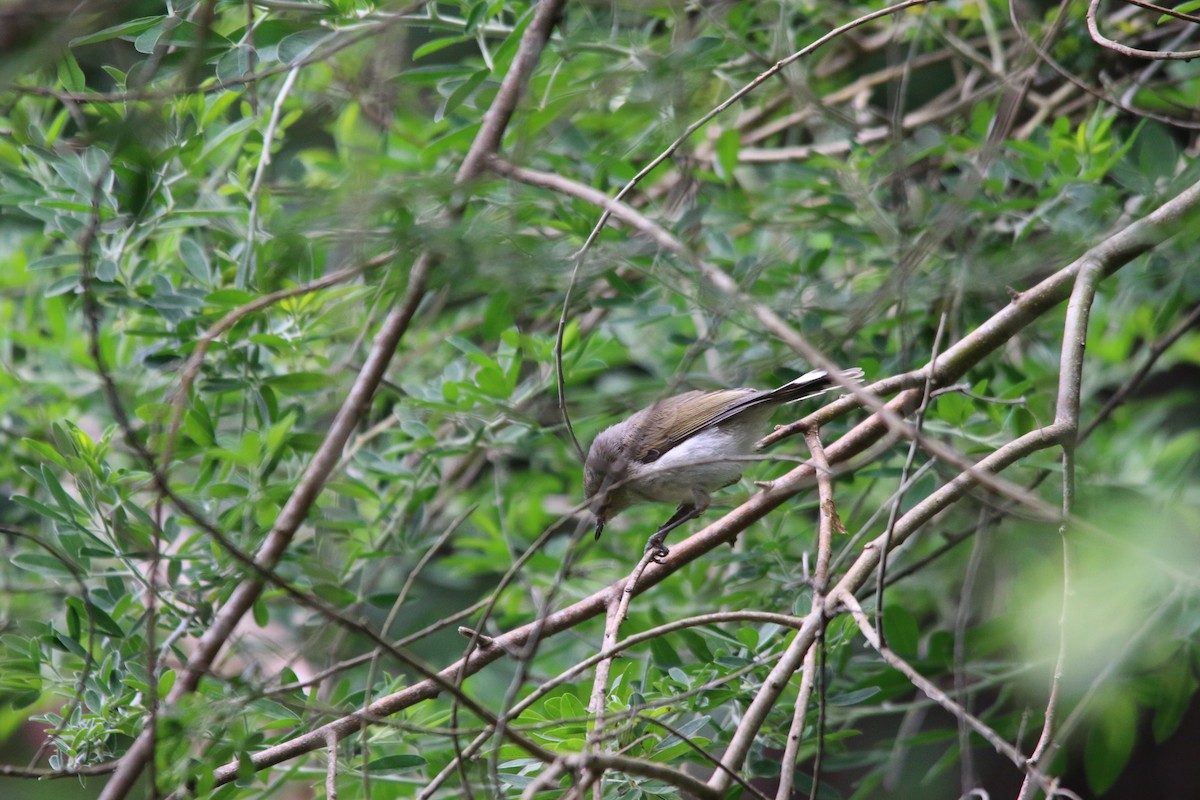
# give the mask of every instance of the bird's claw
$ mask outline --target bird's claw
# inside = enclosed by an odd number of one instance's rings
[[[645,552],[655,551],[650,560],[657,564],[663,564],[665,559],[670,552],[663,542],[661,537],[653,536],[646,543]]]

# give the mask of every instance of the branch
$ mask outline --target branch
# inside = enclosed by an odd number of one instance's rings
[[[1055,418],[1062,431],[1063,465],[1063,483],[1062,504],[1065,518],[1069,518],[1073,510],[1075,491],[1075,452],[1079,428],[1079,410],[1088,321],[1098,282],[1102,276],[1102,265],[1098,262],[1088,262],[1080,270],[1068,304],[1060,355],[1060,379]],[[1031,767],[1037,768],[1046,760],[1053,733],[1066,658],[1067,640],[1067,615],[1070,592],[1070,561],[1066,522],[1059,529],[1062,541],[1063,567],[1062,605],[1059,620],[1059,642],[1040,737],[1028,762]],[[1025,778],[1018,797],[1023,800],[1033,797],[1036,790],[1030,772]]]
[[[739,771],[758,733],[779,696],[787,685],[792,674],[800,669],[825,623],[823,608],[809,613],[804,619],[803,627],[796,634],[761,686],[758,693],[746,709],[722,757],[721,768],[709,779],[708,786],[718,797],[730,788],[732,781],[731,775]]]
[[[829,464],[817,429],[811,429],[805,434],[816,472],[819,502],[819,513],[817,558],[813,578],[813,597],[811,613],[823,613],[832,553],[832,536],[837,523]],[[803,737],[808,705],[817,676],[817,647],[808,647],[801,668],[801,680],[783,756],[776,800],[790,800],[793,785],[799,747]],[[814,767],[813,781],[814,793],[819,782],[819,769]],[[818,759],[821,750],[818,742]]]
[[[1170,16],[1181,20],[1200,24],[1200,16],[1185,13],[1141,0],[1124,0],[1132,5],[1158,12],[1164,15]]]
[[[805,47],[778,62],[691,124],[661,153],[653,159],[622,187],[614,197],[613,201],[620,201],[651,172],[674,154],[691,135],[789,65],[815,51],[825,44],[853,29],[880,18],[895,14],[908,8],[926,3],[929,0],[907,0],[862,16],[830,31]],[[606,210],[601,215],[590,234],[576,255],[581,255],[589,249],[610,217],[610,213]]]
[[[1111,275],[1130,261],[1166,240],[1183,228],[1183,223],[1200,208],[1200,182],[1196,182],[1141,219],[1134,222],[1084,253],[1075,261],[1026,291],[1019,293],[1010,304],[938,356],[936,365],[929,363],[918,369],[879,381],[864,388],[874,395],[879,396],[920,386],[929,378],[935,387],[950,385],[963,376],[970,368],[1068,296],[1082,267],[1093,261],[1100,262],[1104,278]],[[779,428],[759,443],[764,447],[814,426],[820,426],[843,415],[860,404],[854,396],[840,398],[797,422]]]
[[[1092,39],[1098,44],[1126,56],[1155,60],[1190,60],[1200,57],[1200,50],[1182,51],[1151,51],[1127,46],[1107,38],[1100,32],[1097,20],[1097,11],[1100,0],[1090,0],[1086,16],[1087,26]]]
[[[423,254],[413,265],[404,302],[392,310],[376,337],[366,361],[325,437],[284,506],[254,559],[255,564],[269,571],[278,563],[296,531],[300,527],[339,460],[343,448],[369,406],[372,397],[423,295],[431,259]],[[244,578],[219,611],[189,657],[165,701],[171,703],[194,691],[203,675],[208,673],[217,655],[231,636],[243,616],[253,607],[264,587],[263,579],[257,576]],[[116,773],[103,789],[99,800],[114,800],[125,797],[133,787],[146,763],[153,757],[155,742],[151,731],[144,730],[121,759]]]
[[[599,753],[603,732],[608,680],[612,662],[618,652],[614,647],[618,639],[620,627],[627,616],[630,602],[639,579],[646,568],[652,561],[653,551],[647,550],[630,575],[620,593],[610,597],[608,611],[602,643],[602,650],[610,654],[597,663],[588,711],[594,717],[594,726],[588,737],[591,748]]]
[[[375,339],[363,367],[325,437],[255,557],[256,564],[270,570],[280,560],[338,462],[348,439],[369,407],[370,402],[423,296],[427,278],[434,265],[434,257],[427,250],[417,256],[410,273],[404,301],[390,312]],[[542,0],[521,41],[516,56],[454,181],[460,186],[478,177],[487,159],[497,150],[504,130],[546,41],[558,20],[564,0]],[[171,702],[195,690],[202,675],[208,672],[219,651],[260,595],[264,585],[259,577],[243,579],[219,612],[189,658],[166,701]],[[117,772],[103,789],[99,800],[117,800],[126,796],[154,753],[153,730],[144,730],[122,758]],[[427,679],[433,685],[446,684],[448,680]],[[461,214],[460,206],[448,212],[451,217]]]
[[[392,261],[399,253],[393,250],[371,258],[363,265],[336,271],[303,285],[266,294],[228,312],[196,340],[194,349],[180,371],[180,384],[171,403],[171,415],[161,461],[164,466],[170,463],[189,393],[211,344],[222,334],[247,316],[284,300],[330,287],[366,271],[380,267]]]
[[[561,18],[565,0],[540,0],[531,22],[522,36],[515,57],[483,119],[483,123],[455,177],[455,185],[462,186],[476,180],[486,169],[488,160],[499,151],[502,137],[547,42]]]
[[[1044,790],[1049,797],[1054,796],[1055,782],[1037,770],[1035,766],[1027,761],[1023,754],[999,736],[997,732],[969,712],[909,665],[889,648],[882,644],[878,633],[871,624],[867,616],[853,595],[835,590],[830,596],[830,601],[840,603],[846,607],[867,641],[884,659],[888,664],[901,673],[916,687],[962,722],[968,725],[990,743],[996,751],[1009,759],[1017,768],[1022,770]]]
[[[934,383],[951,384],[976,363],[1065,298],[1085,258],[1099,262],[1106,276],[1172,235],[1183,220],[1200,206],[1200,181],[1149,214],[1088,251],[1083,257],[1023,294],[965,338],[938,355],[936,371],[929,366],[878,382],[870,387],[876,394],[922,384],[930,373]],[[632,594],[641,595],[716,547],[732,541],[748,527],[811,485],[815,470],[806,463],[796,467],[719,519],[672,547],[672,557],[664,564],[650,564]],[[1050,428],[1032,432],[996,450],[903,515],[895,525],[891,545],[896,548],[938,512],[962,497],[976,485],[974,475],[1002,470],[1026,454],[1058,443],[1058,432]],[[328,724],[346,733],[438,695],[436,682],[425,679]],[[533,621],[498,636],[438,673],[445,678],[472,675],[510,652],[518,652],[536,625]],[[606,612],[611,593],[624,591],[624,578],[539,621],[542,636],[552,636]],[[887,426],[874,414],[825,449],[829,464],[839,464],[866,450],[887,433]],[[255,768],[262,769],[323,747],[324,733],[318,729],[249,756]],[[868,581],[877,564],[879,541],[870,542],[833,591],[853,594]],[[854,398],[843,398],[806,417],[807,426],[837,418],[858,406]],[[909,389],[887,403],[896,415],[907,415],[917,408],[923,392]],[[819,621],[806,616],[792,645],[804,650],[814,639]],[[235,762],[216,771],[218,785],[236,778],[238,766]]]
[[[396,694],[380,699],[369,706],[289,741],[250,755],[248,759],[255,769],[263,769],[324,747],[330,733],[343,737],[390,715],[437,695],[436,687],[427,686],[431,681],[423,681]],[[685,628],[736,621],[771,623],[800,630],[805,622],[792,616],[768,612],[738,611],[708,614],[674,621],[628,637],[578,663],[551,679],[543,682],[508,711],[507,718],[512,719],[554,690],[597,664],[641,643]],[[478,647],[467,662],[472,674],[484,665],[505,655],[520,657],[520,650],[536,623],[531,623],[497,637],[480,637]],[[584,619],[574,620],[572,610],[597,598],[607,605],[607,591],[623,591],[623,581],[583,601],[543,619],[542,636],[572,628]],[[222,785],[238,778],[243,762],[234,761],[214,771],[214,786]],[[489,726],[463,750],[463,758],[469,757],[492,735],[493,727]],[[459,661],[439,673],[443,676],[456,675],[464,662]]]

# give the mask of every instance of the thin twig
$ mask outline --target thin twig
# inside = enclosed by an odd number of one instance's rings
[[[1060,354],[1060,381],[1054,422],[1062,428],[1061,443],[1063,451],[1063,480],[1062,503],[1064,522],[1059,529],[1063,554],[1062,603],[1059,621],[1059,643],[1040,738],[1028,762],[1035,767],[1040,766],[1051,743],[1067,653],[1067,622],[1070,591],[1070,546],[1067,521],[1074,511],[1075,485],[1075,456],[1078,437],[1082,378],[1089,317],[1098,284],[1103,275],[1102,263],[1093,261],[1085,264],[1078,274],[1073,291],[1068,303]],[[1029,800],[1037,789],[1027,774],[1018,796],[1019,800]]]
[[[1117,391],[1111,396],[1094,418],[1079,434],[1080,441],[1089,437],[1100,424],[1107,419],[1116,408],[1123,403],[1142,382],[1163,354],[1186,333],[1200,323],[1200,303],[1189,312],[1187,316],[1170,331],[1151,345],[1147,351],[1147,358],[1133,375],[1119,387]]]
[[[620,627],[627,616],[630,603],[639,580],[649,564],[653,561],[654,554],[653,550],[647,550],[629,575],[622,588],[611,597],[602,642],[602,651],[610,653],[607,657],[597,663],[588,710],[593,720],[593,725],[588,737],[588,742],[592,750],[599,751],[605,722],[604,715],[606,704],[608,680],[613,659],[618,654],[614,647],[618,639]]]
[[[668,159],[698,130],[789,65],[804,57],[847,32],[877,19],[895,14],[908,8],[924,4],[930,0],[905,0],[905,1],[862,16],[830,31],[802,49],[779,61],[687,127],[666,149],[653,159],[622,187],[612,199],[619,202],[651,172]],[[609,211],[605,209],[576,256],[580,256],[588,251],[611,215]]]
[[[1003,755],[1035,782],[1050,796],[1055,789],[1057,783],[1039,771],[1035,765],[1028,763],[1024,755],[1009,743],[992,728],[967,711],[933,683],[920,674],[892,650],[880,642],[880,637],[856,599],[852,595],[835,589],[829,597],[831,603],[839,603],[847,609],[870,646],[876,650],[888,664],[901,673],[915,686],[932,700],[979,734],[999,753]]]
[[[283,105],[300,73],[300,66],[295,66],[288,72],[281,86],[273,105],[266,129],[263,134],[262,149],[249,192],[250,202],[247,226],[247,239],[244,257],[239,263],[235,281],[236,287],[244,289],[254,281],[256,242],[262,183],[267,167],[270,162],[274,136],[283,112]]]
[[[1200,182],[1196,182],[1140,220],[1102,241],[1081,258],[1028,290],[938,357],[938,383],[949,384],[959,379],[970,367],[1058,304],[1066,296],[1085,257],[1103,261],[1105,274],[1110,274],[1177,231],[1185,218],[1200,206]],[[745,503],[673,547],[671,560],[648,569],[635,593],[649,590],[697,558],[726,543],[810,484],[813,467],[801,465],[772,482],[771,488],[750,497]],[[1054,430],[1038,430],[1019,438],[982,459],[971,474],[965,472],[898,519],[893,544],[900,544],[941,510],[966,494],[975,484],[975,474],[1000,471],[1021,458],[1055,443]],[[426,679],[376,701],[370,709],[333,720],[330,724],[356,731],[369,717],[382,718],[434,696],[440,691],[437,683]],[[532,622],[495,637],[496,645],[472,652],[468,659],[444,668],[442,675],[474,674],[521,644],[530,633]],[[841,463],[864,451],[886,434],[887,428],[874,414],[826,449],[830,463]],[[611,586],[547,617],[543,636],[566,630],[606,611]],[[321,747],[321,732],[312,730],[248,756],[255,769],[264,769]],[[840,580],[836,589],[854,592],[875,572],[877,543],[869,544]],[[843,398],[806,417],[807,426],[839,417],[857,406],[854,398]],[[925,368],[877,383],[873,388],[881,394],[899,387],[922,385]],[[919,393],[909,389],[889,402],[894,413],[909,413],[919,403]],[[234,762],[214,771],[215,786],[235,779],[241,764]],[[806,618],[799,634],[811,644],[817,622]],[[741,752],[728,755],[739,767],[750,743],[743,741]]]
[[[815,685],[819,691],[817,730],[817,746],[813,766],[811,798],[815,798],[819,788],[825,743],[826,683],[824,679],[825,665],[825,605],[829,582],[833,535],[838,530],[844,532],[836,509],[829,463],[817,428],[810,428],[805,435],[806,443],[812,457],[816,474],[819,501],[817,555],[813,576],[813,597],[810,614],[820,617],[821,623],[814,641],[805,655],[802,667],[801,683],[785,750],[783,769],[789,773],[785,782],[782,770],[778,800],[787,800],[790,794],[798,744],[802,738],[808,700]]]
[[[1123,0],[1125,2],[1150,10],[1185,21],[1200,24],[1200,16],[1184,13],[1179,11],[1140,0]]]
[[[1190,60],[1200,57],[1200,49],[1187,51],[1152,51],[1126,46],[1108,38],[1100,31],[1097,19],[1100,0],[1090,0],[1086,15],[1087,26],[1092,40],[1103,47],[1113,50],[1125,56],[1155,60]]]
[[[609,650],[603,650],[579,662],[548,681],[544,681],[507,712],[508,719],[514,718],[560,686],[565,684],[604,660],[639,644],[670,633],[690,627],[736,621],[768,623],[796,629],[801,627],[802,621],[790,615],[756,611],[737,611],[733,612],[718,612],[677,620],[643,631],[617,643]],[[742,677],[760,664],[752,663],[708,683],[661,702],[668,704]],[[429,800],[456,768],[452,762],[426,784],[417,800]],[[485,742],[493,736],[493,728],[489,725],[462,751],[461,758],[471,758]],[[490,637],[480,637],[484,647],[506,647],[504,643]],[[639,712],[635,710],[622,714],[627,719],[635,719]],[[520,652],[508,651],[509,656],[520,658]],[[584,721],[589,722],[593,719],[589,713]],[[642,708],[656,707],[650,703]],[[524,724],[522,731],[532,727]]]
[[[1136,108],[1125,103],[1120,98],[1111,95],[1086,83],[1056,60],[1045,47],[1033,41],[1026,30],[1017,13],[1017,3],[1013,0],[1008,3],[1010,17],[1014,30],[1037,54],[1039,58],[1063,78],[1091,96],[1124,112],[1137,117],[1152,119],[1171,126],[1192,130],[1200,129],[1200,123],[1167,116],[1145,109]],[[1067,10],[1071,0],[1062,0],[1056,19],[1063,20],[1068,18]]]
[[[324,289],[350,279],[366,271],[377,268],[393,261],[397,255],[397,251],[392,250],[369,259],[362,265],[333,272],[301,286],[276,291],[259,297],[228,312],[196,340],[192,351],[180,371],[179,386],[171,403],[171,415],[160,460],[164,466],[170,464],[190,390],[198,374],[210,346],[217,338],[247,316],[284,300]]]
[[[876,627],[880,632],[881,640],[886,643],[884,623],[884,590],[886,586],[886,568],[891,547],[891,534],[905,494],[903,488],[906,484],[916,456],[918,438],[914,437],[911,441],[900,478],[900,488],[894,493],[891,503],[888,520],[884,531],[883,543],[876,582],[876,607],[875,611]],[[940,316],[931,349],[928,376],[924,386],[921,401],[915,413],[914,427],[918,434],[922,432],[933,389],[932,376],[936,371],[938,354],[948,318],[948,313],[944,311]]]
[[[557,388],[558,407],[571,442],[581,463],[585,461],[586,456],[575,432],[566,403],[565,376],[563,365],[563,350],[565,330],[571,293],[576,282],[581,264],[581,260],[576,259],[563,298],[563,302],[556,332],[554,355],[555,372]]]
[[[337,776],[337,757],[338,737],[335,731],[329,730],[326,735],[326,742],[327,762],[325,784],[326,800],[336,800],[337,796],[336,780]]]
[[[817,648],[812,646],[806,654],[801,669],[801,680],[781,764],[779,784],[775,800],[790,800],[795,777],[799,747],[803,739],[808,706],[810,701],[817,669],[816,655]],[[813,785],[817,785],[814,774]]]

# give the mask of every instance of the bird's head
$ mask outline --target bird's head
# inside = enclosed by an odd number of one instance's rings
[[[595,538],[599,538],[607,522],[636,501],[636,497],[628,483],[628,460],[623,448],[620,431],[610,427],[595,439],[589,451],[584,467],[584,489],[589,508],[595,519]]]

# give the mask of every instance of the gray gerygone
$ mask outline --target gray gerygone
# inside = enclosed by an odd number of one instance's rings
[[[670,552],[663,542],[668,532],[703,513],[710,504],[710,493],[740,480],[746,457],[752,453],[765,425],[778,406],[822,393],[837,386],[824,370],[813,370],[772,391],[741,388],[712,391],[693,391],[660,400],[599,434],[593,442],[585,463],[584,486],[589,507],[595,518],[595,537],[599,537],[606,523],[626,508],[641,502],[677,502],[677,512],[649,538],[645,549],[655,551],[654,560],[660,562]],[[858,382],[864,372],[857,368],[841,372],[842,379]]]

